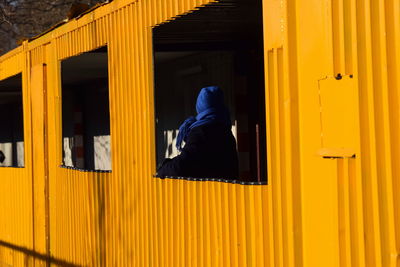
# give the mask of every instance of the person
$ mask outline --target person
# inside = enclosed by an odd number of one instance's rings
[[[172,159],[166,158],[158,169],[156,176],[161,178],[170,177],[207,178],[227,179],[233,180],[238,178],[238,158],[236,148],[236,142],[231,130],[231,123],[229,111],[224,105],[223,94],[222,90],[216,86],[202,88],[197,99],[196,106],[197,116],[186,119],[180,127],[176,145],[178,150],[182,153]],[[184,141],[185,145],[182,147]]]

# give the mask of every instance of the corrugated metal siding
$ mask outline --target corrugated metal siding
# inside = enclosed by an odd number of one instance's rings
[[[73,263],[82,266],[94,266],[104,262],[106,241],[105,234],[105,210],[105,198],[106,194],[105,189],[105,184],[109,177],[107,174],[96,174],[71,170],[63,169],[57,172],[57,179],[50,179],[50,246],[51,256],[57,259],[61,259],[69,263]]]
[[[25,138],[24,140],[25,168],[14,168],[4,167],[0,168],[0,177],[1,181],[0,192],[0,208],[2,216],[0,216],[0,236],[1,244],[0,263],[23,265],[26,260],[26,256],[22,253],[11,253],[11,250],[5,248],[4,245],[13,244],[22,247],[29,248],[33,248],[33,229],[32,220],[33,216],[32,203],[32,187],[31,148],[32,144],[31,139],[30,103],[29,99],[28,80],[26,69],[27,64],[25,54],[21,52],[22,48],[19,48],[9,56],[3,58],[0,64],[0,80],[4,79],[22,72],[23,76],[24,132]]]
[[[395,48],[399,46],[399,25],[398,21],[399,11],[399,3],[395,1],[358,1],[352,4],[353,10],[352,39],[357,46],[356,52],[357,62],[353,64],[358,66],[357,72],[360,100],[361,164],[361,171],[363,194],[364,221],[365,241],[365,265],[370,266],[399,266],[399,219],[395,220],[395,214],[399,209],[399,202],[396,198],[395,185],[398,184],[399,175],[394,173],[397,163],[393,164],[399,153],[400,147],[395,145],[398,141],[397,128],[399,117],[390,112],[397,112],[393,106],[399,101],[397,78],[393,76],[399,74],[399,57]]]
[[[44,264],[46,260],[56,265],[70,264],[90,266],[390,266],[400,266],[400,198],[396,191],[400,185],[400,95],[399,91],[400,63],[400,1],[336,0],[328,1],[264,0],[264,15],[269,186],[247,186],[213,182],[194,182],[178,180],[161,180],[152,178],[155,168],[152,27],[210,2],[205,0],[177,0],[115,1],[68,23],[0,58],[0,80],[23,71],[24,86],[25,169],[0,168],[0,263],[17,266]],[[61,85],[60,60],[91,50],[104,45],[108,46],[113,173],[97,173],[61,168]],[[318,153],[322,143],[321,112],[319,81],[333,79],[340,74],[347,79],[354,79],[358,97],[349,115],[357,115],[357,131],[348,134],[350,141],[355,136],[354,147],[355,157],[322,158]],[[344,118],[339,115],[332,120],[338,123]],[[330,101],[342,101],[338,95]]]
[[[267,214],[265,203],[268,196],[266,187],[250,187],[216,183],[203,183],[176,181],[162,181],[151,178],[155,164],[154,151],[153,92],[151,26],[166,20],[167,16],[180,13],[208,2],[173,1],[156,3],[164,6],[166,13],[158,13],[159,9],[151,9],[151,1],[135,3],[116,10],[64,34],[56,34],[57,38],[51,41],[53,52],[48,53],[49,75],[48,109],[49,134],[50,248],[51,254],[54,258],[81,265],[138,266],[161,265],[179,266],[225,264],[230,261],[232,266],[255,265],[265,265],[267,261],[264,244],[268,237],[266,217],[256,214]],[[112,149],[113,160],[112,173],[100,175],[59,168],[61,157],[60,85],[59,60],[105,45],[108,45]],[[103,11],[99,9],[89,16],[95,17]],[[223,217],[223,212],[230,217]]]
[[[268,165],[270,186],[272,198],[268,204],[273,210],[272,216],[273,220],[270,230],[273,235],[273,242],[274,260],[270,266],[302,266],[303,262],[302,219],[300,172],[299,138],[298,125],[298,89],[296,57],[296,18],[295,1],[264,1],[264,32],[266,83],[267,130],[268,136]]]
[[[266,60],[269,95],[270,158],[272,171],[272,191],[284,196],[283,191],[273,188],[282,186],[278,178],[284,174],[280,168],[290,162],[282,159],[282,150],[290,139],[295,144],[300,141],[300,154],[295,154],[297,146],[292,146],[291,154],[299,157],[302,181],[291,188],[302,195],[300,205],[288,202],[295,212],[300,210],[300,221],[303,225],[299,236],[294,238],[301,241],[294,246],[296,260],[302,258],[303,266],[320,266],[324,260],[335,266],[399,266],[399,199],[396,192],[399,184],[399,168],[397,163],[399,155],[399,94],[398,90],[399,60],[399,18],[400,10],[398,1],[339,0],[314,3],[294,1],[265,1],[265,32],[267,55]],[[336,77],[339,73],[343,76],[353,75],[358,84],[359,102],[354,103],[354,112],[360,115],[359,144],[355,143],[355,147],[360,146],[355,159],[317,159],[319,132],[313,129],[318,124],[315,82],[326,77]],[[283,250],[275,253],[277,263],[285,267],[285,239],[279,235],[281,228],[274,226],[275,250]],[[281,209],[288,199],[272,198],[276,201],[271,205],[281,213],[274,213],[275,222],[280,225],[286,221]],[[287,122],[294,124],[298,116],[300,139],[295,126],[286,134]],[[283,81],[286,77],[291,84],[290,93],[286,93]],[[327,241],[336,244],[331,253],[327,253]],[[288,120],[284,114],[291,114],[287,109],[296,109],[297,102],[299,107]],[[289,178],[294,182],[299,178],[299,172]],[[323,244],[325,252],[321,253],[316,244]],[[327,223],[326,218],[338,219],[336,223]],[[318,213],[318,202],[325,204]],[[321,224],[326,233],[317,232]],[[334,261],[328,261],[328,257],[334,257]],[[318,196],[317,191],[325,192]],[[285,55],[290,58],[284,62]],[[337,121],[343,119],[337,115]],[[318,220],[320,225],[315,227]]]
[[[106,236],[106,227],[111,227],[106,222],[106,211],[110,209],[106,200],[110,182],[113,176],[109,173],[98,173],[60,168],[62,160],[61,123],[61,79],[60,60],[97,48],[106,44],[109,27],[109,15],[96,20],[93,19],[93,14],[89,14],[84,25],[80,26],[78,22],[73,22],[73,31],[67,31],[51,41],[47,48],[48,80],[48,91],[47,100],[48,115],[47,119],[48,123],[49,191],[49,234],[50,252],[52,257],[70,263],[82,266],[95,266],[105,263],[105,249],[108,244]],[[67,23],[66,27],[71,27]]]

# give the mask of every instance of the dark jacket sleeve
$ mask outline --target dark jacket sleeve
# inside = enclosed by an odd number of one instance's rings
[[[171,177],[188,177],[199,161],[199,155],[201,155],[201,145],[204,144],[204,136],[200,128],[195,128],[191,130],[191,131],[187,139],[187,142],[182,150],[181,154],[171,159],[167,159],[163,162],[161,167],[157,171],[157,177],[163,178],[168,176]]]

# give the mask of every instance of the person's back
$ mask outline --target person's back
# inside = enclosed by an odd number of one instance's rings
[[[216,87],[206,87],[200,92],[196,107],[199,114],[196,119],[190,118],[181,126],[177,146],[181,150],[181,154],[172,159],[166,159],[157,172],[157,176],[162,177],[180,177],[203,178],[238,179],[238,159],[236,149],[236,143],[231,131],[231,126],[229,114],[223,104],[222,92]],[[185,139],[185,146],[181,149],[181,142]]]
[[[159,177],[174,176],[200,178],[212,178],[235,179],[238,177],[238,161],[235,140],[230,130],[223,125],[214,123],[197,127],[191,130],[186,143],[180,155],[171,160],[166,162],[158,172]]]

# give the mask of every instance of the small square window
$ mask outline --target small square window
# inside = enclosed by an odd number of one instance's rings
[[[110,127],[109,91],[108,82],[108,59],[107,48],[105,47],[99,49],[66,59],[61,62],[62,84],[62,150],[63,166],[93,171],[99,170],[104,171],[111,171],[111,150]]]
[[[0,167],[24,167],[24,133],[23,110],[22,83],[22,74],[19,74],[1,81],[0,82],[0,126]]]

